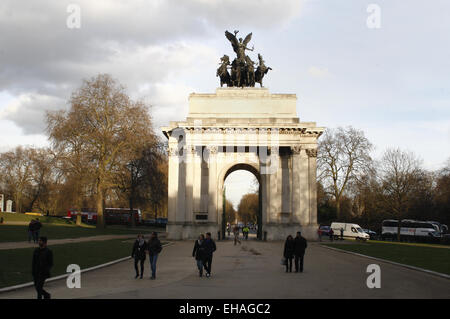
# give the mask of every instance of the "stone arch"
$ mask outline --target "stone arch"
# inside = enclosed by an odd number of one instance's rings
[[[259,166],[255,162],[245,161],[239,161],[233,162],[223,166],[218,175],[217,186],[217,195],[218,193],[217,202],[217,219],[222,227],[221,226],[222,235],[224,230],[223,227],[223,199],[222,195],[226,178],[232,173],[238,170],[244,170],[249,172],[253,174],[258,181],[259,185],[258,195],[259,199],[258,226],[258,232],[257,236],[260,240],[261,238],[264,217],[263,216],[264,212],[262,203],[263,201],[263,179],[259,170]]]

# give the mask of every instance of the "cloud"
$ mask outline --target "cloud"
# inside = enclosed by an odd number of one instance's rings
[[[76,2],[81,7],[81,29],[68,29],[66,22],[68,17],[67,6],[74,2],[70,0],[53,1],[45,0],[34,2],[19,0],[3,0],[0,4],[0,29],[2,33],[0,40],[0,91],[5,91],[15,97],[15,101],[8,104],[0,117],[10,120],[23,129],[25,134],[41,132],[45,126],[43,118],[46,109],[53,109],[64,106],[72,91],[79,87],[83,78],[89,78],[99,73],[109,73],[127,87],[131,96],[138,98],[142,94],[148,94],[149,103],[157,104],[158,113],[153,113],[156,119],[161,113],[165,121],[168,113],[176,114],[185,105],[170,102],[174,95],[181,101],[180,93],[163,89],[171,86],[184,94],[187,88],[192,89],[207,72],[211,82],[216,83],[214,73],[220,53],[208,45],[211,37],[216,39],[218,31],[222,34],[225,28],[250,26],[263,27],[281,26],[292,20],[300,11],[302,1],[286,0],[274,5],[272,1],[251,0],[247,1],[197,0],[184,1],[172,0],[96,1],[80,0]],[[153,88],[149,91],[141,91],[142,87]]]
[[[53,110],[64,109],[66,103],[64,100],[54,96],[44,95],[32,93],[28,93],[26,94],[22,94],[16,99],[9,103],[6,108],[0,111],[0,120],[10,120],[22,129],[24,134],[40,134],[46,129],[45,112],[44,110],[52,111]]]

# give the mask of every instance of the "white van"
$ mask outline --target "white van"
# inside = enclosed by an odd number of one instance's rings
[[[358,224],[345,223],[339,222],[334,222],[330,225],[333,230],[334,237],[340,237],[341,233],[341,227],[344,231],[343,232],[343,236],[346,238],[354,238],[357,240],[367,240],[370,238],[369,234],[365,233],[362,229]]]

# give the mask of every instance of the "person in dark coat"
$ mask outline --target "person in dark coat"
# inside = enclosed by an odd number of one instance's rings
[[[292,236],[290,235],[289,234],[285,242],[284,249],[284,253],[283,255],[286,260],[286,272],[292,272],[292,261],[294,257],[294,240]]]
[[[40,232],[40,230],[42,227],[42,225],[38,218],[36,218],[34,226],[34,235],[35,241],[37,244]]]
[[[143,235],[139,234],[133,246],[131,257],[134,258],[134,265],[136,273],[135,279],[139,277],[138,263],[140,262],[140,268],[141,270],[140,275],[140,279],[144,278],[143,277],[144,269],[144,262],[146,258],[147,244],[145,240]]]
[[[28,242],[31,243],[32,238],[33,240],[33,242],[36,243],[34,232],[35,228],[35,221],[36,220],[32,219],[29,224],[28,227]]]
[[[299,262],[300,264],[300,272],[303,272],[303,265],[305,250],[307,247],[307,242],[305,238],[301,236],[301,232],[297,232],[296,238],[294,240],[294,245],[295,265],[295,272],[299,272]]]
[[[52,295],[43,289],[46,279],[50,277],[50,270],[53,265],[53,255],[51,250],[47,246],[47,237],[39,237],[39,247],[35,249],[33,253],[32,264],[32,274],[35,288],[37,292],[37,299],[42,299],[43,296],[45,300],[46,299],[50,299]]]
[[[152,232],[151,236],[148,242],[148,247],[147,247],[149,255],[150,264],[152,273],[151,278],[149,278],[153,280],[156,279],[156,267],[157,259],[159,254],[162,250],[162,246],[160,241],[157,236],[157,232]]]
[[[199,272],[199,276],[202,277],[203,273],[203,268],[205,260],[205,238],[203,234],[200,234],[199,238],[195,242],[194,248],[193,249],[192,256],[196,258],[197,265]]]
[[[211,237],[211,233],[207,232],[209,233],[206,233],[206,238],[204,243],[205,251],[205,262],[204,266],[206,270],[206,277],[210,277],[211,273],[211,268],[213,256],[213,252],[216,251],[216,245],[214,241],[213,241]]]

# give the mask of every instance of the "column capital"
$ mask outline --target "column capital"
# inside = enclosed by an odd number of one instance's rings
[[[177,147],[169,147],[168,150],[168,155],[171,156],[175,156],[179,155],[179,152]]]
[[[194,145],[190,145],[186,147],[186,153],[190,155],[194,155],[196,152],[196,147]]]
[[[317,157],[317,149],[306,149],[306,154],[307,152],[308,157]]]
[[[207,147],[209,151],[210,154],[212,155],[216,155],[218,152],[218,147],[219,146],[211,145]]]
[[[291,147],[291,149],[294,155],[299,155],[302,149],[302,146],[300,145],[295,145]]]

